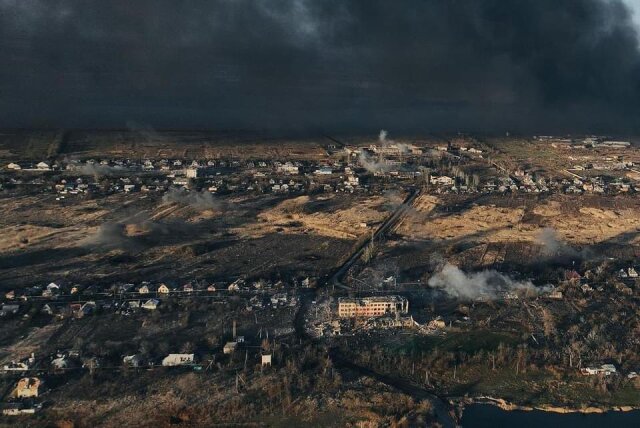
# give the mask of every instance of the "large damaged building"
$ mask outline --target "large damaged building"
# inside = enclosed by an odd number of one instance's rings
[[[343,318],[376,317],[388,314],[404,314],[408,313],[409,303],[406,298],[395,295],[390,296],[380,296],[360,298],[340,298],[338,301],[338,317]]]

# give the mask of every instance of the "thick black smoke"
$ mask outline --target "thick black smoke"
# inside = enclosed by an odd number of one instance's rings
[[[159,128],[255,128],[377,132],[380,126],[389,126],[396,132],[417,130],[626,131],[639,130],[640,73],[637,37],[629,12],[620,0],[355,0],[333,1],[301,0],[193,0],[186,2],[171,0],[0,0],[0,126],[32,126],[121,127],[132,120]]]

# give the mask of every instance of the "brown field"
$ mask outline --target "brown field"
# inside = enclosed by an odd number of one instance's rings
[[[218,158],[249,159],[284,159],[291,160],[300,159],[309,160],[325,158],[327,154],[325,148],[329,141],[321,137],[316,139],[282,139],[255,133],[244,133],[168,131],[143,130],[104,131],[72,131],[63,133],[56,131],[8,131],[0,132],[0,162],[4,163],[19,160],[39,161],[45,159],[68,157],[73,158],[131,158],[136,159],[157,158],[214,159]]]
[[[309,199],[305,197],[291,200],[278,196],[220,198],[220,207],[205,210],[174,203],[164,203],[159,195],[135,196],[118,194],[97,200],[79,198],[56,201],[54,197],[24,197],[4,200],[0,208],[0,282],[5,287],[41,284],[56,280],[76,281],[82,283],[89,281],[130,281],[162,279],[180,281],[188,279],[226,279],[240,276],[270,276],[292,272],[314,276],[332,268],[349,253],[359,236],[367,233],[367,228],[360,227],[360,221],[378,222],[385,214],[380,200],[360,200],[343,195]],[[287,219],[287,207],[300,211]]]
[[[326,210],[317,208],[330,207],[335,200],[344,197],[330,195],[312,198],[305,196],[285,200],[275,207],[266,210],[258,214],[256,223],[244,225],[234,231],[240,235],[254,238],[278,231],[285,233],[308,233],[340,239],[354,240],[369,233],[372,226],[382,221],[388,213],[382,208],[387,201],[385,197],[355,197],[352,203]]]
[[[512,206],[507,207],[479,202],[471,203],[469,207],[459,212],[449,213],[435,210],[447,203],[434,196],[421,196],[415,207],[416,212],[404,219],[396,228],[396,233],[408,239],[429,239],[439,241],[473,239],[482,242],[532,242],[537,240],[541,228],[552,228],[560,238],[570,244],[581,245],[592,245],[604,242],[624,242],[634,244],[638,243],[638,236],[629,236],[640,232],[640,201],[631,197],[619,197],[615,206],[602,206],[602,201],[595,198],[585,200],[585,198],[558,195],[548,200],[535,201],[523,198]]]
[[[376,259],[369,269],[384,271],[387,276],[398,268],[405,279],[428,278],[436,260],[444,259],[466,269],[494,268],[520,271],[535,270],[536,264],[544,260],[571,264],[571,260],[617,257],[621,260],[632,260],[640,254],[640,201],[633,197],[625,196],[603,198],[556,195],[547,197],[519,196],[514,198],[422,195],[416,202],[414,210],[397,225],[393,233],[380,249]],[[561,258],[554,257],[555,251],[560,251]]]

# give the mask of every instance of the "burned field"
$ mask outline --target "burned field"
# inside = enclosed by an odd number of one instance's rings
[[[186,206],[183,201],[167,202],[156,196],[125,198],[118,194],[104,199],[67,203],[50,198],[29,197],[6,201],[2,207],[3,238],[1,243],[0,280],[4,286],[10,288],[40,281],[65,280],[71,282],[88,281],[99,282],[105,278],[134,282],[147,280],[184,281],[192,278],[220,281],[246,276],[267,277],[287,276],[294,272],[321,277],[336,266],[347,254],[358,238],[357,226],[341,233],[330,228],[331,214],[322,219],[316,215],[318,204],[330,211],[348,216],[350,207],[358,206],[358,201],[341,197],[299,200],[279,197],[249,198],[217,198],[215,207]],[[288,213],[287,205],[310,214]]]
[[[71,421],[79,426],[124,424],[136,415],[145,414],[143,426],[174,424],[254,423],[329,426],[354,424],[455,424],[455,410],[480,397],[493,396],[531,407],[559,403],[571,408],[633,406],[638,396],[638,265],[640,213],[634,162],[636,148],[596,143],[535,142],[549,148],[549,157],[535,150],[513,153],[501,141],[460,136],[389,140],[385,131],[377,138],[274,141],[245,134],[133,131],[8,133],[0,136],[0,158],[7,163],[0,172],[0,323],[0,387],[4,392],[0,424],[21,418],[35,426],[46,426],[49,421]],[[601,165],[593,161],[609,152]]]
[[[446,260],[468,270],[492,269],[543,276],[544,269],[570,268],[583,262],[597,262],[608,256],[624,262],[633,262],[640,250],[638,236],[640,229],[639,203],[636,197],[594,198],[560,195],[548,196],[530,195],[508,198],[500,198],[489,196],[441,196],[422,195],[412,209],[379,246],[379,252],[372,265],[379,263],[383,269],[394,270],[406,281],[424,280],[430,276],[429,267],[435,268],[441,260]]]

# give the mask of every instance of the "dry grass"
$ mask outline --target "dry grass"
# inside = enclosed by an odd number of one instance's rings
[[[416,212],[408,216],[396,229],[397,233],[412,239],[459,240],[471,239],[485,243],[506,242],[533,242],[537,240],[542,228],[551,228],[555,230],[559,238],[571,244],[580,245],[598,244],[605,241],[612,242],[627,240],[633,244],[639,243],[640,239],[636,237],[629,241],[628,235],[637,233],[640,229],[640,212],[637,208],[638,202],[630,198],[622,201],[617,209],[598,205],[596,200],[585,201],[579,197],[558,196],[551,200],[539,203],[530,208],[524,205],[513,207],[498,207],[494,205],[474,205],[458,213],[437,213],[434,209],[443,203],[435,196],[423,196],[416,205]]]
[[[344,208],[333,210],[329,209],[310,213],[306,212],[305,206],[313,201],[332,201],[336,196],[331,196],[313,199],[308,196],[302,196],[285,201],[273,208],[261,212],[257,217],[258,221],[235,230],[239,235],[254,238],[277,232],[298,234],[303,233],[309,233],[333,238],[353,240],[370,232],[370,227],[362,227],[361,222],[369,225],[382,221],[387,214],[381,207],[386,203],[386,199],[382,197],[373,197],[365,199],[354,199],[348,208]]]

